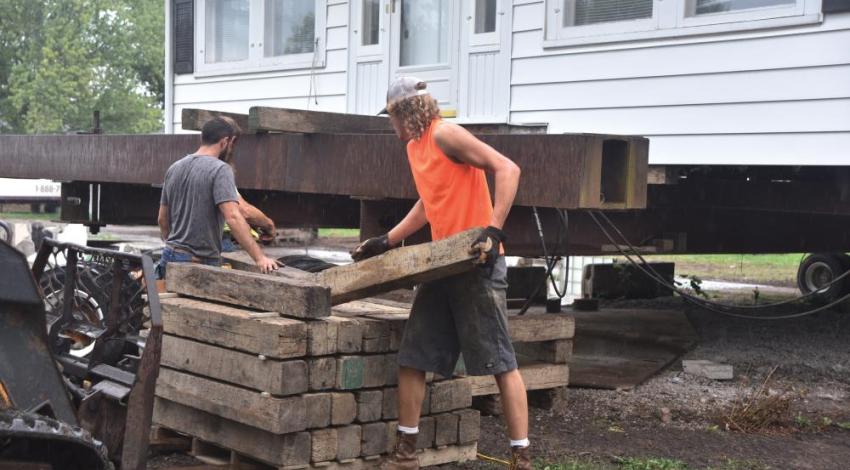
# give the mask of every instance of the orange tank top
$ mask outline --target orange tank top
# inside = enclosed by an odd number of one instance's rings
[[[424,206],[426,216],[431,226],[432,239],[436,241],[471,228],[488,226],[491,222],[493,211],[489,188],[484,171],[469,165],[452,161],[439,147],[432,134],[443,121],[437,117],[418,140],[410,140],[407,145],[407,155],[417,190]]]

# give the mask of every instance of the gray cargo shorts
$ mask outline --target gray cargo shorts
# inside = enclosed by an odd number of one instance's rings
[[[507,270],[505,260],[501,255],[491,273],[480,268],[461,274],[422,284],[417,290],[409,319],[406,324],[398,356],[399,365],[448,377],[452,376],[460,354],[462,353],[467,375],[497,375],[517,368],[515,353],[508,334],[506,292],[507,285],[506,278]]]

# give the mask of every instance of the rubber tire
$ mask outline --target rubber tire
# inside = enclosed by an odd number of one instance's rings
[[[12,230],[10,225],[4,221],[0,221],[0,233],[2,233],[2,236],[0,236],[0,240],[10,244],[12,237]]]
[[[829,280],[834,279],[850,269],[850,257],[843,253],[817,253],[806,256],[800,264],[797,274],[797,285],[802,294],[809,294],[819,286],[830,282],[824,279],[815,279],[816,276],[823,276],[830,275]],[[850,288],[849,276],[832,285],[828,289],[813,296],[816,301],[823,303],[828,303],[836,300],[846,294]]]

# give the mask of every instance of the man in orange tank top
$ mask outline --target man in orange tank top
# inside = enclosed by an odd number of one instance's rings
[[[532,469],[528,448],[528,416],[526,392],[507,329],[506,267],[501,244],[506,238],[501,229],[512,205],[518,186],[520,170],[516,164],[459,126],[441,121],[436,100],[427,92],[425,82],[411,77],[400,77],[389,86],[386,111],[399,138],[407,143],[408,160],[420,198],[402,221],[385,235],[367,240],[351,253],[356,261],[380,254],[398,245],[409,236],[430,223],[432,239],[438,240],[474,227],[487,227],[472,249],[483,263],[474,271],[423,284],[418,288],[399,352],[399,427],[396,449],[381,464],[381,469],[417,469],[416,445],[421,405],[426,390],[425,372],[433,372],[451,378],[461,352],[467,375],[493,375],[500,390],[512,452],[511,469]],[[495,205],[491,200],[485,172],[493,173],[495,182]]]

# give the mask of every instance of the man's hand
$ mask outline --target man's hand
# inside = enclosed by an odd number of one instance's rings
[[[352,258],[356,262],[361,261],[381,254],[387,251],[391,248],[389,242],[388,235],[384,235],[368,239],[362,243],[350,253]]]
[[[506,240],[506,234],[501,230],[492,226],[488,226],[473,244],[470,249],[470,254],[479,257],[475,262],[485,268],[492,268],[494,265],[500,253],[500,244]]]
[[[278,269],[279,263],[275,260],[270,258],[263,256],[255,262],[257,266],[263,274],[267,274]]]

